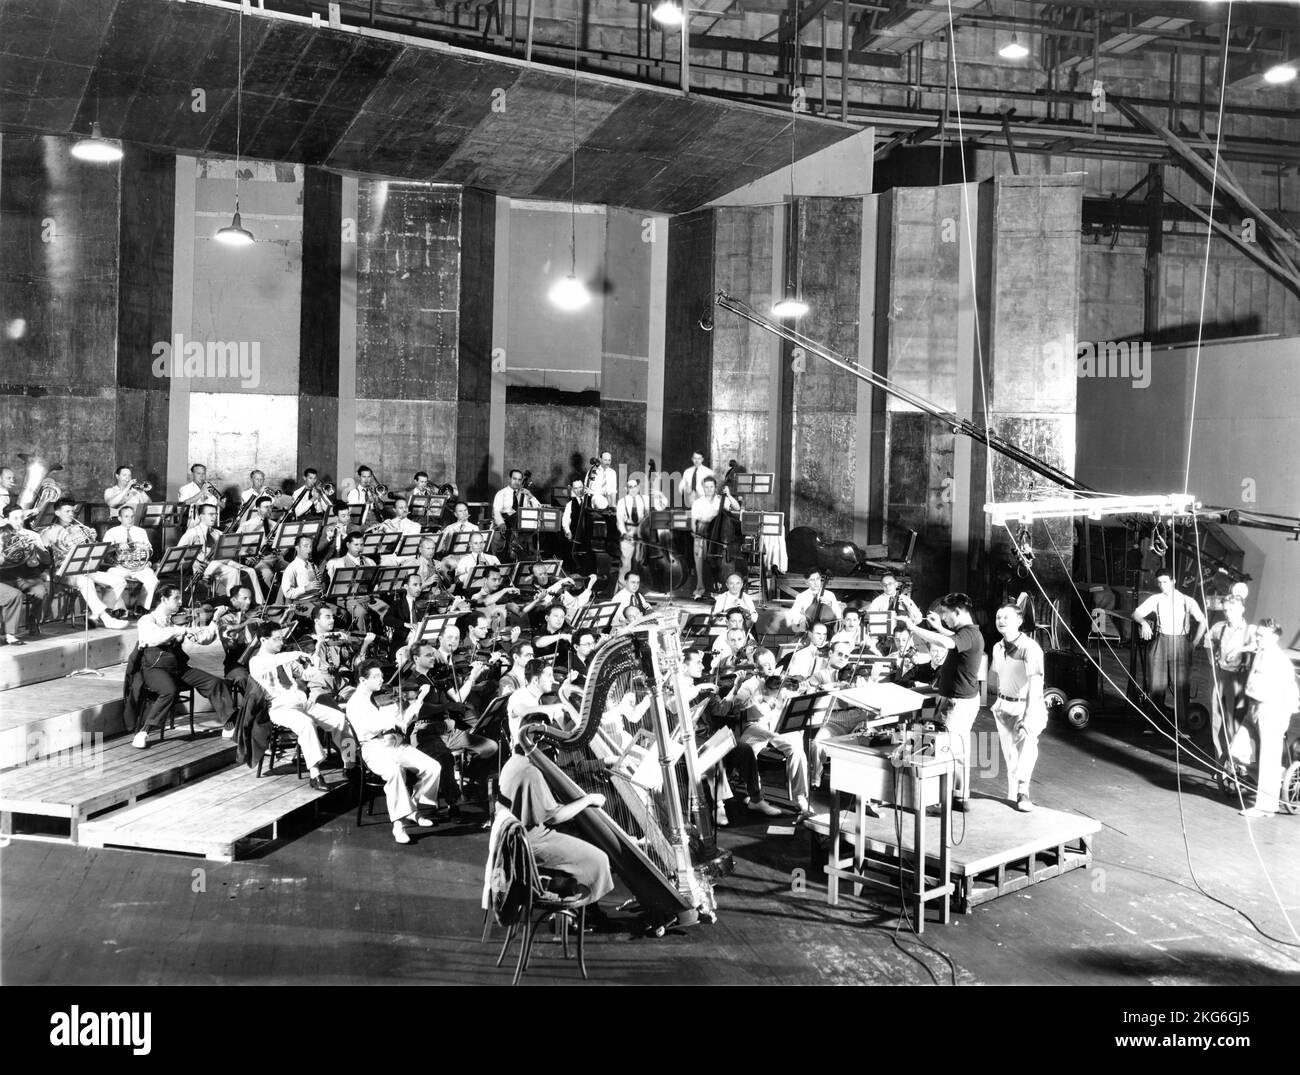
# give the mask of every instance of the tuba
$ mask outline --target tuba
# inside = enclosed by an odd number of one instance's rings
[[[60,499],[63,495],[63,489],[48,476],[52,473],[63,469],[62,464],[57,463],[51,464],[38,454],[19,453],[19,458],[26,462],[26,472],[24,486],[17,503],[26,510],[26,518],[34,517],[48,504]]]

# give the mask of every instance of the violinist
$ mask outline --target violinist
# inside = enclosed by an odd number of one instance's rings
[[[703,653],[692,646],[683,652],[682,669],[689,685],[685,701],[702,725],[697,727],[697,734],[710,735],[720,724],[719,718],[728,708],[717,695],[717,686],[711,682],[704,682]],[[724,805],[734,794],[725,770],[732,761],[744,771],[757,766],[752,751],[735,749],[706,772],[700,774],[702,783],[708,787],[714,804],[715,822],[720,827],[729,826],[729,821]]]
[[[498,682],[497,697],[504,697],[509,695],[519,688],[523,686],[526,681],[525,676],[525,666],[535,657],[533,643],[524,639],[513,645],[510,652],[511,660],[511,666],[501,677]]]
[[[392,652],[396,653],[406,647],[409,638],[423,618],[428,604],[421,600],[422,586],[419,575],[413,572],[406,576],[400,596],[390,604],[382,619],[382,626],[388,633]]]
[[[422,641],[417,645],[412,668],[408,678],[418,686],[428,685],[429,689],[417,715],[413,731],[413,744],[440,764],[441,772],[440,787],[454,817],[458,817],[461,790],[455,779],[455,752],[466,751],[473,756],[465,770],[465,777],[470,784],[481,784],[489,773],[491,760],[497,753],[497,743],[470,730],[473,711],[462,701],[466,689],[456,690],[452,678],[436,655],[439,647],[431,642]]]
[[[311,660],[308,654],[301,652],[283,652],[285,632],[271,623],[262,623],[258,630],[260,641],[257,651],[249,662],[249,677],[259,684],[270,699],[269,716],[272,723],[291,730],[295,735],[310,777],[310,786],[315,790],[330,790],[320,773],[324,752],[316,732],[318,727],[328,731],[342,754],[346,723],[343,712],[321,702],[311,702],[302,677]]]
[[[467,660],[467,651],[461,645],[461,630],[453,624],[448,624],[437,640],[431,657],[446,676],[449,672],[452,685],[448,692],[455,702],[465,705],[470,704],[472,693],[489,666],[486,660]]]
[[[786,658],[786,675],[800,681],[805,680],[826,666],[830,653],[828,628],[826,623],[814,623],[805,636],[803,644]]]
[[[711,476],[703,478],[701,494],[691,503],[691,517],[694,534],[694,555],[696,575],[696,589],[693,595],[694,600],[703,599],[708,591],[705,570],[706,561],[717,555],[716,543],[711,538],[714,523],[722,511],[737,512],[741,510],[739,503],[727,492],[723,495],[718,494],[716,479]]]
[[[715,658],[715,668],[717,658],[736,651],[732,637],[733,632],[739,632],[741,641],[740,649],[750,654],[756,644],[751,634],[749,617],[739,608],[726,613],[726,630],[715,637],[711,648]],[[750,659],[746,655],[745,660]]]
[[[247,669],[243,662],[243,657],[256,638],[253,627],[247,620],[253,597],[250,586],[238,583],[230,592],[228,605],[217,610],[212,621],[224,651],[223,673],[227,681],[237,689],[242,689],[243,682],[247,677]]]
[[[553,724],[560,727],[576,725],[579,719],[578,713],[567,703],[562,700],[552,703],[545,703],[541,700],[548,695],[556,697],[554,673],[551,665],[538,656],[526,664],[524,671],[525,684],[513,692],[507,706],[507,716],[511,742],[518,743],[518,733],[524,718],[531,714],[542,714]]]
[[[520,619],[527,622],[524,625],[535,630],[539,628],[549,606],[559,601],[559,594],[567,587],[572,587],[575,583],[571,578],[553,579],[550,574],[550,566],[544,561],[536,561],[529,565],[528,576],[521,580],[524,590],[523,596],[528,596],[529,600],[520,608]]]
[[[564,682],[558,689],[559,697],[576,708],[580,703],[585,686],[591,658],[597,647],[597,639],[595,633],[587,628],[574,633],[572,649],[568,659],[568,674]]]
[[[536,657],[546,660],[553,665],[567,666],[568,658],[571,647],[570,632],[566,631],[566,611],[564,605],[557,603],[548,608],[544,624],[533,640]]]
[[[253,511],[238,528],[239,533],[262,533],[262,543],[256,554],[245,559],[243,563],[255,572],[269,592],[274,573],[286,569],[287,563],[274,546],[273,539],[276,529],[270,518],[272,498],[264,494],[256,499]],[[263,602],[259,593],[259,604]]]
[[[182,595],[179,587],[167,583],[157,589],[158,602],[154,611],[142,617],[137,623],[141,673],[144,685],[155,697],[149,707],[140,709],[132,745],[139,749],[147,748],[149,731],[162,726],[183,686],[192,687],[210,702],[217,718],[223,727],[233,719],[233,703],[228,685],[224,680],[191,666],[182,645],[185,640],[203,644],[215,639],[216,627],[193,628],[175,621],[181,618]]]
[[[871,635],[867,632],[862,622],[861,609],[856,605],[845,608],[839,630],[832,636],[832,642],[847,641],[853,650],[863,648],[871,654],[880,654],[880,651]]]
[[[514,624],[516,636],[520,627],[527,623],[521,619],[521,605],[510,599],[519,597],[519,590],[514,587],[503,587],[504,571],[489,573],[484,579],[482,585],[470,598],[470,606],[485,613],[490,617],[492,630],[499,633],[507,629],[508,624]]]
[[[715,655],[713,660],[712,669],[719,677],[735,675],[738,669],[752,663],[756,644],[745,629],[737,627],[728,629],[724,636],[720,636],[725,648],[722,652],[717,651],[715,642]]]
[[[751,596],[744,591],[745,581],[739,574],[731,573],[725,582],[726,589],[714,599],[711,614],[718,615],[729,613],[734,609],[743,610],[752,624],[757,618],[757,609]]]
[[[335,609],[328,605],[321,605],[315,612],[313,619],[313,633],[315,644],[312,661],[303,675],[311,700],[339,706],[348,699],[355,688],[356,671],[366,660],[368,651],[375,638],[373,632],[362,635],[335,631]]]

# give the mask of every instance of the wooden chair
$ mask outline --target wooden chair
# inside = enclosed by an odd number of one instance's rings
[[[569,925],[576,921],[576,955],[582,978],[589,978],[585,962],[584,939],[587,907],[591,902],[590,891],[563,872],[539,870],[522,824],[512,814],[503,821],[493,854],[488,864],[486,880],[490,902],[485,911],[482,940],[487,941],[493,920],[506,928],[507,933],[495,964],[500,967],[516,935],[522,933],[512,985],[516,984],[529,967],[537,926],[549,919],[559,922],[564,959],[569,959]]]

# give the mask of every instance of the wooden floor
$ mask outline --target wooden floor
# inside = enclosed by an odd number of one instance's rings
[[[224,865],[170,855],[13,842],[0,853],[4,982],[13,983],[500,983],[509,973],[494,969],[495,948],[480,943],[480,895],[487,838],[474,823],[414,831],[411,846],[396,846],[382,817],[358,830],[344,795],[331,795],[319,820],[308,814],[263,855]],[[1136,718],[1102,716],[1084,734],[1053,727],[1044,735],[1034,797],[1044,807],[1084,814],[1100,822],[1094,865],[992,901],[944,926],[929,925],[924,940],[952,960],[957,983],[1151,983],[1300,984],[1300,951],[1261,937],[1231,903],[1275,937],[1288,937],[1287,925],[1269,891],[1261,860],[1294,923],[1300,928],[1300,816],[1246,824],[1205,777],[1183,769],[1181,812],[1171,749],[1140,733]],[[653,941],[626,931],[592,937],[587,959],[593,982],[666,984],[925,983],[949,981],[947,963],[902,930],[895,941],[896,908],[883,893],[826,907],[824,885],[807,876],[808,834],[732,808],[733,823],[720,838],[736,854],[737,872],[719,886],[720,920]],[[997,796],[1003,788],[993,727],[977,724],[975,790]],[[575,985],[577,969],[543,944],[524,982]]]

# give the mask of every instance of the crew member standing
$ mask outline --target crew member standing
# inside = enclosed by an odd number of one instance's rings
[[[1130,616],[1139,626],[1142,639],[1149,642],[1153,637],[1153,630],[1147,618],[1154,614],[1156,621],[1155,641],[1148,655],[1149,697],[1157,707],[1163,706],[1165,693],[1172,688],[1175,694],[1175,731],[1182,731],[1177,726],[1178,718],[1185,718],[1190,698],[1190,659],[1193,648],[1201,645],[1207,626],[1205,616],[1196,601],[1176,589],[1170,572],[1163,569],[1157,572],[1156,578],[1160,591],[1141,602]],[[1194,638],[1190,636],[1192,620],[1196,625]]]
[[[1023,616],[1016,604],[1005,604],[996,611],[995,624],[1001,638],[994,646],[990,665],[988,685],[1004,761],[1009,801],[1021,812],[1033,811],[1033,804],[1029,794],[1029,785],[1038,755],[1038,739],[1047,722],[1047,712],[1043,696],[1044,656],[1040,645],[1021,631]]]

